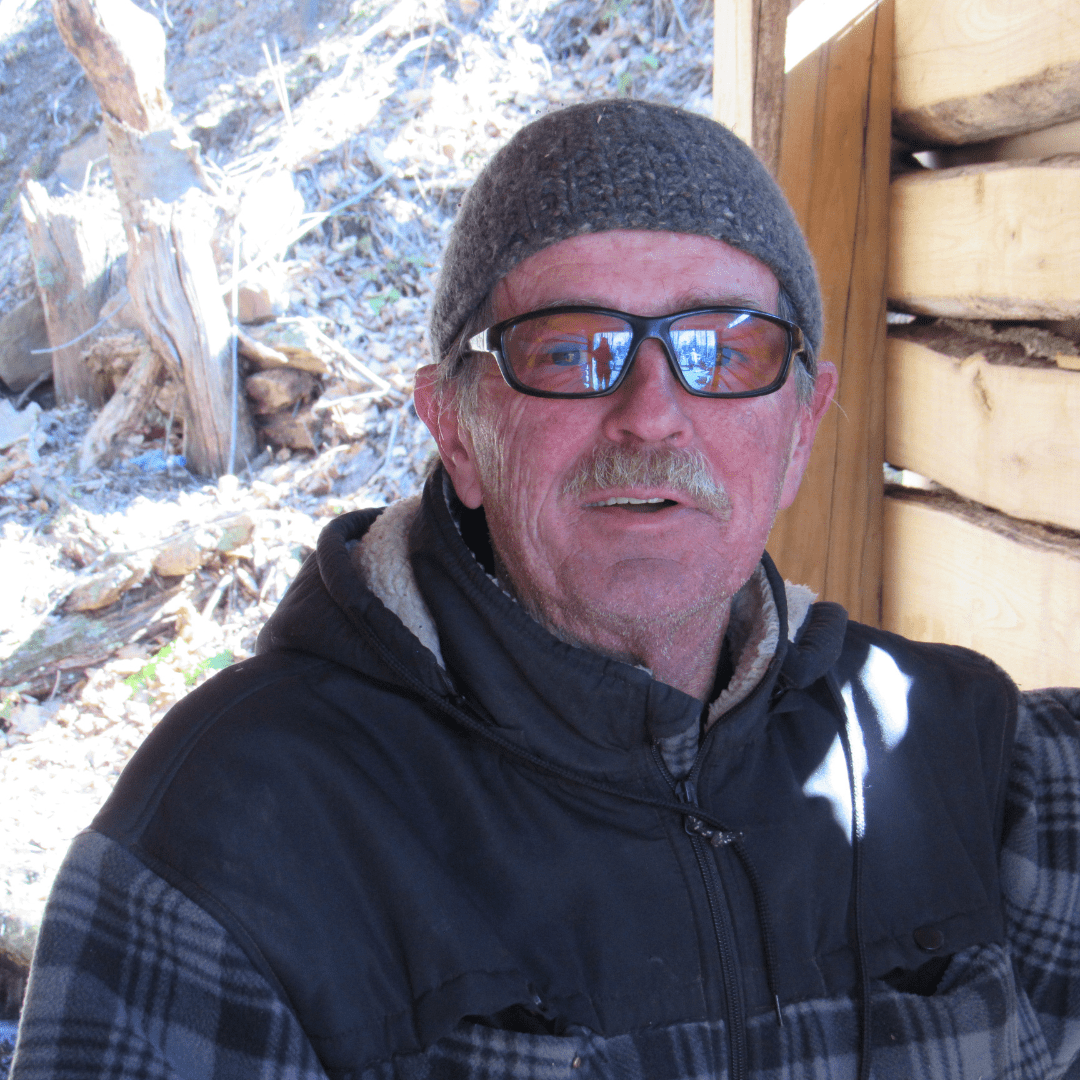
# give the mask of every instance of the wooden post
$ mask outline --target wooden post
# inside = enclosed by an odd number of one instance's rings
[[[232,334],[209,244],[214,210],[205,188],[197,148],[173,124],[164,83],[164,33],[156,19],[129,0],[52,0],[56,22],[67,47],[83,66],[101,101],[111,162],[128,240],[127,282],[133,305],[152,346],[184,383],[187,398],[184,451],[191,470],[216,476],[232,469],[254,453],[254,430],[245,399],[235,381],[232,362]]]
[[[788,0],[714,0],[713,114],[715,119],[724,124],[752,146],[772,173],[776,175],[779,163],[780,133],[784,90],[783,59]]]
[[[796,213],[817,262],[823,294],[826,327],[819,357],[837,364],[840,379],[836,405],[822,423],[802,487],[794,505],[780,515],[770,537],[769,550],[787,579],[808,584],[823,598],[843,603],[853,618],[876,625],[880,620],[884,438],[885,302],[893,35],[893,0],[883,1],[801,62],[787,76],[778,179]]]

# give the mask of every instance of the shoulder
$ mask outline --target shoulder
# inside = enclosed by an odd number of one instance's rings
[[[919,728],[940,742],[976,740],[984,745],[984,758],[989,753],[996,771],[1007,762],[1017,722],[1020,693],[1011,677],[990,658],[968,649],[948,644],[919,642],[859,623],[849,622],[841,656],[833,671],[840,685],[861,696],[883,722],[913,733]]]
[[[47,906],[38,939],[30,983],[23,1008],[13,1077],[112,1076],[125,1078],[148,1075],[136,1062],[154,1061],[162,1076],[198,1075],[215,1080],[286,1074],[310,1080],[326,1077],[272,973],[256,966],[219,922],[116,843],[89,829],[75,839],[61,868]]]
[[[113,792],[92,827],[126,845],[140,845],[151,830],[164,827],[184,836],[201,831],[199,823],[231,821],[240,836],[246,823],[256,831],[271,802],[275,814],[283,816],[307,802],[319,802],[331,777],[342,770],[344,761],[355,764],[379,758],[375,747],[396,744],[395,754],[406,754],[408,739],[427,718],[419,706],[395,688],[335,662],[298,652],[274,651],[227,668],[178,703],[146,739],[120,776]]]
[[[916,641],[892,632],[849,620],[846,632],[843,663],[848,671],[855,670],[861,665],[871,669],[886,655],[901,669],[915,676],[937,676],[943,688],[956,688],[968,692],[981,686],[1016,698],[1018,692],[1010,676],[989,657],[968,648],[944,643]]]

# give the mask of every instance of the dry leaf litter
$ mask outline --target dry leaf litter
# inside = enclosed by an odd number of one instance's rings
[[[257,634],[331,515],[387,502],[418,490],[434,445],[410,405],[413,372],[430,358],[424,328],[439,255],[461,195],[493,151],[536,114],[576,100],[630,94],[710,112],[712,4],[682,0],[428,2],[182,3],[146,0],[169,32],[169,86],[176,114],[199,142],[222,209],[216,254],[225,296],[236,290],[247,389],[265,445],[258,457],[214,483],[190,475],[181,464],[182,395],[164,384],[146,421],[94,464],[84,451],[93,416],[80,403],[58,408],[40,386],[27,404],[0,398],[0,678],[0,776],[5,823],[0,848],[0,945],[10,955],[27,956],[48,890],[70,839],[93,818],[132,752],[177,698],[221,667],[251,655]],[[115,196],[101,139],[96,99],[59,41],[45,0],[0,0],[0,79],[13,125],[0,140],[0,316],[34,295],[33,271],[16,197],[17,176],[37,177],[54,196],[83,199],[84,213],[115,214]],[[116,383],[139,350],[124,325],[122,291],[109,308],[118,315],[88,346],[88,358]]]

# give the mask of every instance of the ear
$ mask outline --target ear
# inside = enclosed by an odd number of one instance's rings
[[[462,424],[452,401],[452,395],[440,391],[438,384],[438,369],[436,365],[426,365],[417,371],[414,392],[414,403],[417,414],[429,430],[437,445],[442,462],[449,475],[459,499],[468,507],[474,509],[482,504],[481,488],[471,436]]]
[[[800,406],[794,430],[791,454],[784,478],[779,505],[781,509],[786,508],[794,501],[807,465],[817,429],[836,392],[838,377],[836,367],[830,362],[820,362],[812,398],[806,405]]]

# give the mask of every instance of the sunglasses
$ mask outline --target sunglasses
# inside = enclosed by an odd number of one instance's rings
[[[653,319],[595,307],[568,306],[538,310],[502,322],[468,339],[468,351],[493,353],[506,382],[518,392],[538,397],[567,398],[598,397],[613,393],[623,383],[644,340],[651,338],[661,342],[675,377],[686,391],[698,397],[737,398],[766,395],[777,391],[787,379],[793,356],[809,356],[809,347],[799,326],[772,314],[741,307],[713,307],[690,310]]]

